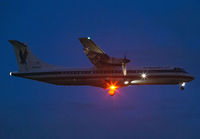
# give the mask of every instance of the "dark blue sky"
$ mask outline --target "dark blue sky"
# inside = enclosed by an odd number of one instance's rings
[[[197,0],[170,0],[166,1],[156,0],[151,1],[147,0],[127,1],[129,0],[106,0],[96,1],[82,0],[44,1],[36,0],[32,1],[14,0],[0,0],[0,24],[1,66],[0,71],[1,75],[0,110],[0,139],[27,138],[31,139],[40,138],[58,138],[62,139],[67,138],[95,138],[99,139],[106,138],[113,138],[117,139],[126,138],[166,138],[199,139],[200,135],[199,131],[200,127],[200,89],[199,85],[200,57],[199,53],[200,49],[200,7],[200,2]],[[62,65],[68,67],[91,67],[92,65],[84,54],[78,38],[90,36],[99,46],[109,54],[113,56],[123,56],[125,52],[132,61],[130,65],[135,66],[178,66],[182,67],[195,76],[195,80],[187,85],[185,91],[180,91],[179,86],[134,86],[120,89],[120,93],[112,98],[102,89],[91,87],[67,87],[51,85],[30,80],[13,77],[9,77],[9,72],[18,70],[14,52],[12,47],[7,40],[14,39],[21,41],[26,42],[34,53],[46,62],[53,64]]]

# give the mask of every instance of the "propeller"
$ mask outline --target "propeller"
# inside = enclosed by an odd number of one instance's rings
[[[127,67],[126,63],[122,62],[122,67],[123,75],[126,76],[127,74]]]
[[[131,62],[130,61],[130,60],[126,58],[126,54],[122,60],[122,67],[123,75],[126,76],[127,74],[127,63]]]

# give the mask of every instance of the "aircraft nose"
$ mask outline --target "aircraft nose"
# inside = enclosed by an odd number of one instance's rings
[[[195,79],[194,76],[188,76],[189,81],[191,81]]]

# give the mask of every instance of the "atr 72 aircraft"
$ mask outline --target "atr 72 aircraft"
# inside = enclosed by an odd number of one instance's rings
[[[81,69],[71,69],[50,65],[42,61],[33,54],[30,50],[27,45],[16,40],[8,40],[14,47],[15,52],[19,69],[19,72],[10,72],[10,76],[16,76],[49,83],[59,85],[83,85],[99,87],[104,88],[109,90],[108,93],[112,96],[116,93],[118,88],[125,87],[132,85],[162,85],[178,84],[183,91],[186,83],[192,81],[194,78],[185,71],[184,69],[176,67],[171,68],[159,67],[127,68],[127,64],[131,61],[125,57],[123,58],[115,58],[108,55],[101,49],[89,38],[79,38],[84,48],[84,52],[94,66],[93,68]]]

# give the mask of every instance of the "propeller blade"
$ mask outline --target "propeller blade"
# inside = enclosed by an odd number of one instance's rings
[[[123,62],[122,63],[122,67],[123,75],[126,76],[127,74],[127,64]]]

